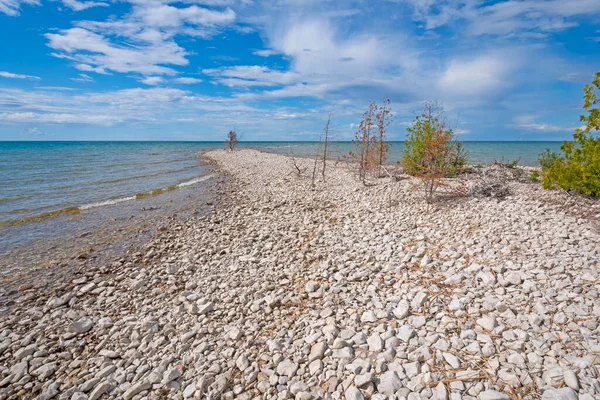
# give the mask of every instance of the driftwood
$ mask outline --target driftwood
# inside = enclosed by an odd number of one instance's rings
[[[474,175],[469,178],[473,183],[470,190],[470,195],[476,197],[488,197],[502,199],[509,195],[510,195],[509,182],[517,179],[510,168],[496,164],[490,167],[485,167],[477,170]]]
[[[292,150],[290,157],[293,166],[296,170],[296,172],[297,176],[301,176],[307,168],[301,168],[297,160],[294,153]]]

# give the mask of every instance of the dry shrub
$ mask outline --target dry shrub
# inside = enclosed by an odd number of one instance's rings
[[[382,107],[378,106],[375,102],[370,102],[368,110],[365,112],[353,139],[354,149],[344,158],[355,164],[361,181],[366,185],[368,174],[374,175],[375,172],[379,171],[377,175],[381,172],[389,150],[389,145],[386,141],[386,131],[391,121],[391,113],[390,100],[385,98]]]
[[[473,182],[470,191],[470,195],[474,197],[482,197],[502,199],[509,195],[510,195],[509,183],[512,181],[516,181],[520,179],[512,173],[512,169],[498,164],[495,164],[489,167],[479,168],[473,170],[469,177],[469,179]]]
[[[227,135],[227,139],[225,143],[228,147],[230,151],[233,151],[235,147],[238,142],[238,136],[236,131],[231,129]]]
[[[306,168],[306,167],[301,166],[293,151],[292,150],[290,157],[291,162],[297,176],[300,177],[305,172]]]

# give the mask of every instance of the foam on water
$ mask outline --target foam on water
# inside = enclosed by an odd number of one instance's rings
[[[179,187],[183,187],[191,185],[205,181],[214,177],[214,175],[210,174],[208,175],[196,178],[186,182],[183,182],[177,185]]]
[[[135,200],[137,198],[134,196],[130,196],[121,198],[114,199],[110,199],[108,200],[95,203],[87,204],[88,205],[79,206],[80,210],[85,210],[93,208],[107,206],[116,204],[127,201]]]
[[[205,181],[214,177],[214,175],[210,174],[203,176],[199,177],[171,186],[142,193],[136,195],[102,201],[81,206],[79,206],[79,209],[84,210],[100,207],[113,205],[124,202],[138,199],[144,196],[140,196],[140,194],[147,194],[148,196],[160,194],[170,190],[174,187],[180,188],[196,184]]]

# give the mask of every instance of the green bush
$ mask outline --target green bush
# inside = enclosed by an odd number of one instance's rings
[[[506,160],[503,156],[500,162],[496,161],[494,163],[505,167],[510,169],[514,169],[517,168],[519,161],[520,163],[520,158],[519,158],[512,160]]]
[[[600,72],[597,72],[592,84],[586,86],[584,90],[584,108],[588,115],[582,115],[580,119],[584,124],[582,128],[577,128],[572,141],[566,141],[562,144],[561,148],[564,153],[564,158],[560,158],[554,161],[543,173],[543,182],[544,188],[549,189],[561,188],[565,190],[595,196],[600,196],[600,138],[598,134],[600,130],[600,108],[594,106],[600,103],[596,91],[600,89]]]
[[[517,167],[520,160],[520,158],[518,158],[516,159],[507,161],[505,164],[506,167],[512,169],[518,168]]]
[[[407,128],[408,132],[402,162],[405,172],[416,177],[422,182],[425,193],[425,198],[428,203],[432,201],[437,190],[443,186],[449,186],[444,182],[444,178],[456,176],[464,167],[466,163],[466,153],[461,143],[456,141],[454,132],[447,127],[447,123],[443,116],[442,108],[435,102],[425,104],[425,109],[423,113],[416,117],[412,125]]]
[[[402,164],[405,172],[411,175],[418,176],[426,175],[430,176],[449,177],[455,176],[467,165],[467,154],[463,144],[455,140],[456,136],[452,130],[447,127],[447,123],[443,116],[443,109],[435,102],[427,102],[423,113],[416,117],[412,125],[407,128],[408,132],[403,155]]]
[[[564,161],[560,155],[556,152],[552,151],[549,150],[551,149],[546,149],[546,151],[542,153],[539,154],[538,158],[538,162],[544,171],[550,168],[555,162],[560,161]]]
[[[464,170],[467,165],[468,159],[468,153],[463,143],[459,141],[454,141],[454,147],[453,151],[450,156],[450,162],[455,174],[460,171]]]

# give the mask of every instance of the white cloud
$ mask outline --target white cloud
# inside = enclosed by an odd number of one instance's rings
[[[491,34],[498,35],[519,34],[524,33],[561,31],[579,24],[574,17],[584,17],[600,14],[600,2],[596,0],[513,0],[496,2],[487,4],[478,0],[401,0],[412,6],[414,11],[414,19],[425,23],[425,29],[435,29],[450,23],[463,20],[467,21],[466,31],[472,34],[479,35]]]
[[[5,71],[0,71],[0,77],[15,79],[39,80],[41,79],[37,76],[18,74]]]
[[[56,56],[69,59],[78,62],[78,66],[89,65],[91,70],[98,69],[102,71],[109,70],[125,73],[135,72],[147,75],[152,74],[168,74],[173,76],[176,72],[172,69],[163,65],[173,65],[182,66],[187,65],[188,61],[185,57],[187,53],[172,40],[156,42],[140,41],[135,45],[119,44],[114,44],[102,36],[79,27],[62,30],[58,33],[50,33],[45,35],[49,41],[49,46],[60,52]]]
[[[121,121],[113,116],[109,115],[93,115],[89,114],[85,115],[64,113],[65,114],[42,113],[25,112],[14,112],[10,113],[0,113],[0,121],[19,123],[56,123],[60,124],[71,123],[80,123],[106,125],[110,125]]]
[[[514,64],[511,57],[507,57],[500,54],[487,54],[471,59],[459,59],[451,60],[439,81],[439,88],[445,93],[451,96],[492,96],[497,91],[507,86],[508,82],[508,74],[514,69]]]
[[[87,72],[94,72],[100,74],[108,74],[104,68],[98,67],[93,67],[87,64],[83,64],[79,63],[79,64],[74,65],[76,69]]]
[[[201,103],[201,99],[197,99],[187,92],[176,89],[153,88],[149,89],[128,89],[110,92],[101,92],[81,94],[74,92],[67,91],[4,89],[0,89],[0,121],[7,123],[80,123],[108,125],[124,122],[136,122],[153,123],[170,120],[179,113],[184,113],[192,115],[197,115],[197,103]]]
[[[135,19],[139,18],[146,26],[164,28],[177,28],[187,23],[188,24],[203,26],[210,26],[229,25],[235,21],[236,15],[234,11],[230,8],[220,11],[199,7],[194,5],[186,8],[180,8],[165,4],[164,5],[139,7],[135,12]]]
[[[88,83],[90,82],[94,82],[94,79],[91,77],[85,74],[79,74],[78,77],[74,78],[71,78],[71,80],[78,82]]]
[[[38,136],[48,135],[47,134],[47,133],[43,131],[36,127],[31,127],[33,128],[28,128],[27,131],[29,135]]]
[[[251,65],[206,69],[204,73],[214,77],[213,82],[243,91],[234,93],[237,98],[246,100],[300,97],[312,97],[338,101],[349,97],[353,100],[358,98],[392,96],[400,91],[405,98],[407,93],[420,91],[417,82],[425,70],[414,55],[413,44],[402,35],[385,29],[368,26],[348,33],[346,21],[323,18],[328,13],[321,10],[307,12],[305,16],[300,10],[281,11],[277,14],[269,14],[268,6],[265,11],[268,18],[260,21],[262,32],[270,52],[280,54],[290,61],[287,70],[276,70],[263,66]]]
[[[548,124],[531,123],[531,124],[517,125],[517,127],[525,130],[531,131],[544,132],[570,132],[574,131],[577,127],[566,127]]]
[[[94,7],[108,7],[108,4],[103,2],[90,1],[70,0],[62,0],[62,3],[66,6],[74,10],[75,11],[81,11]]]
[[[3,13],[9,16],[17,16],[20,14],[21,4],[34,5],[40,5],[39,0],[0,0],[0,13]]]
[[[255,55],[257,55],[263,57],[268,57],[279,54],[277,52],[273,50],[263,49],[265,50],[257,50],[252,53]]]
[[[159,76],[150,76],[140,80],[141,82],[147,85],[157,85],[163,82],[163,78]]]
[[[204,74],[218,77],[217,81],[227,86],[233,87],[236,86],[262,86],[285,85],[294,83],[299,80],[300,75],[294,72],[284,72],[272,70],[266,67],[258,66],[235,66],[218,69],[205,69],[202,71]]]
[[[541,123],[536,121],[538,118],[534,115],[518,115],[513,118],[513,123],[511,127],[528,131],[541,133],[562,132],[573,132],[578,127],[574,126],[563,126],[545,123]]]
[[[174,82],[178,84],[194,84],[202,82],[202,79],[187,77],[181,77],[173,79],[173,83]]]
[[[54,56],[74,61],[77,69],[87,72],[94,72],[104,74],[110,71],[125,73],[138,73],[146,76],[153,75],[176,75],[175,67],[188,65],[188,52],[174,41],[177,34],[207,38],[235,22],[236,13],[229,7],[222,10],[210,9],[194,5],[181,7],[179,2],[173,0],[133,1],[131,12],[120,18],[111,18],[106,21],[77,21],[74,27],[45,35],[48,40],[48,46],[55,50]],[[104,3],[76,1],[81,6],[96,6]],[[178,6],[170,5],[175,2]],[[190,3],[197,1],[186,1]]]
[[[234,98],[211,97],[198,95],[186,90],[154,87],[155,88],[136,88],[105,92],[84,93],[65,91],[8,89],[0,89],[0,126],[24,124],[84,124],[107,126],[119,124],[153,125],[160,124],[167,124],[175,122],[201,124],[207,137],[214,138],[213,132],[228,132],[232,119],[241,130],[247,132],[258,127],[263,132],[278,133],[285,137],[289,136],[289,125],[285,125],[287,120],[294,119],[296,128],[304,127],[308,130],[317,121],[321,125],[320,118],[309,118],[310,112],[322,118],[325,112],[302,109],[294,107],[282,108],[256,108]],[[221,117],[226,113],[228,118]]]

